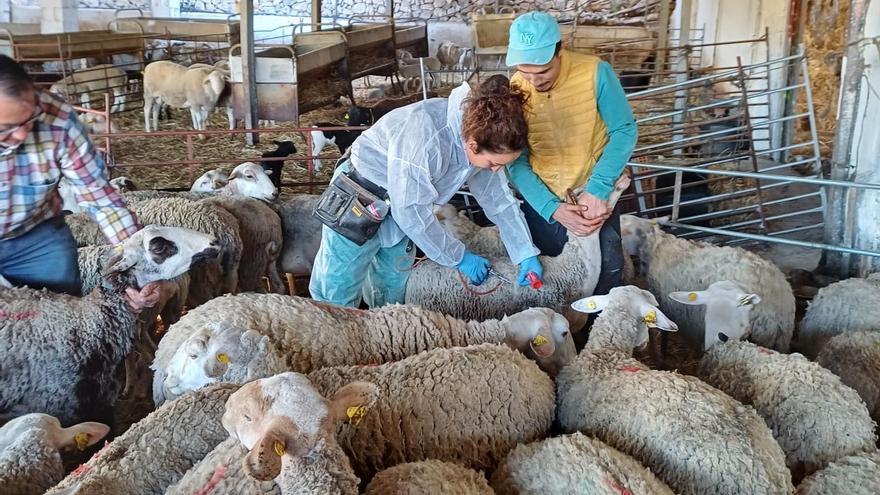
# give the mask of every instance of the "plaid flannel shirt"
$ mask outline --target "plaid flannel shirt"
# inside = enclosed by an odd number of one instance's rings
[[[134,215],[126,209],[125,201],[108,182],[105,163],[97,152],[72,107],[48,92],[36,91],[37,99],[43,113],[35,122],[25,141],[13,150],[0,150],[0,239],[13,238],[24,234],[42,222],[61,214],[62,201],[57,189],[62,174],[72,184],[77,200],[96,221],[111,243],[118,243],[141,228]]]

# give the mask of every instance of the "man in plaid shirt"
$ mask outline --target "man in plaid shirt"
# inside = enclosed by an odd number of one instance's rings
[[[81,289],[75,242],[61,215],[61,199],[57,188],[62,175],[72,184],[78,201],[97,222],[111,243],[119,243],[141,228],[134,215],[127,210],[123,199],[108,182],[104,161],[97,152],[72,107],[55,96],[37,89],[22,67],[9,57],[0,55],[0,274],[15,286],[25,285],[78,295]],[[133,309],[138,310],[158,302],[158,285],[151,284],[138,291],[129,288],[128,297]]]

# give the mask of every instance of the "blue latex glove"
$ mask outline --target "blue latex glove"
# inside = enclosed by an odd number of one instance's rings
[[[537,275],[539,279],[543,280],[543,268],[537,256],[533,256],[524,260],[520,265],[518,277],[518,283],[522,286],[529,286],[530,282],[527,277],[527,273],[533,272]]]
[[[467,276],[472,284],[477,286],[485,282],[488,276],[488,269],[490,265],[488,260],[480,256],[474,254],[468,251],[465,251],[462,261],[456,266],[463,274]]]

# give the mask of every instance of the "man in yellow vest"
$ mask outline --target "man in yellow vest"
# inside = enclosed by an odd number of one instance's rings
[[[595,293],[604,294],[622,283],[623,258],[620,233],[619,211],[610,211],[607,201],[635,146],[637,136],[636,123],[620,82],[609,64],[596,57],[561,49],[561,34],[556,18],[544,12],[531,12],[519,16],[511,26],[506,65],[516,67],[517,72],[510,82],[527,93],[526,112],[529,129],[529,149],[508,168],[511,179],[525,200],[522,208],[535,244],[544,255],[557,256],[567,241],[568,231],[581,237],[599,229],[602,254],[602,272]],[[565,200],[570,188],[577,197],[578,205],[567,204]]]

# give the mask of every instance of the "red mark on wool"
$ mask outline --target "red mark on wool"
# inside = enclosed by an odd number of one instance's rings
[[[102,453],[109,448],[110,443],[105,440],[104,445],[101,449],[97,452],[85,463],[79,465],[71,474],[75,477],[84,474],[90,470],[92,466],[97,460]]]
[[[603,481],[608,486],[618,494],[621,495],[633,495],[632,492],[615,480],[609,475],[607,475]]]
[[[204,486],[194,493],[194,495],[208,495],[220,482],[224,477],[227,471],[227,466],[222,464],[217,466],[211,478]]]
[[[771,355],[776,354],[776,352],[766,348],[760,347],[757,348],[757,349],[759,353],[761,353],[767,355]]]
[[[633,365],[620,365],[619,367],[618,365],[618,370],[628,372],[637,372],[644,371],[643,369],[637,366]]]
[[[40,313],[36,310],[30,310],[22,312],[7,312],[6,310],[0,309],[0,320],[18,320],[16,321],[30,320],[36,318]]]

